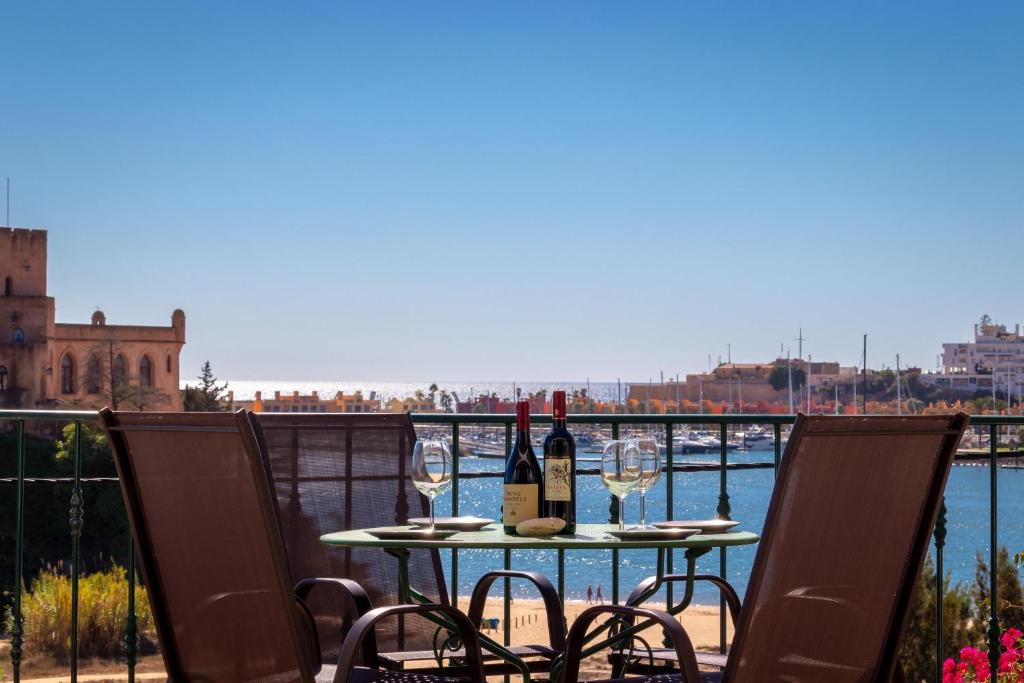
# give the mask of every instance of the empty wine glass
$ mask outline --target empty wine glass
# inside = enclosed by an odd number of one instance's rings
[[[660,447],[654,437],[649,435],[634,440],[639,453],[641,466],[640,476],[635,488],[640,493],[640,523],[634,529],[651,529],[655,527],[646,523],[645,504],[646,492],[652,488],[660,478],[662,470],[662,461]]]
[[[429,532],[435,531],[435,498],[446,491],[451,484],[452,478],[452,456],[446,441],[441,439],[438,440],[417,440],[414,447],[412,462],[412,480],[416,489],[429,500],[430,522]]]
[[[633,440],[614,440],[607,443],[603,450],[601,469],[602,480],[607,489],[619,499],[619,531],[624,530],[624,499],[636,486],[640,478],[641,466],[640,452]]]

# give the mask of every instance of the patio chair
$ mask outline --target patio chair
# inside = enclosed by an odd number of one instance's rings
[[[398,603],[398,564],[394,558],[375,548],[331,548],[319,542],[320,535],[341,530],[406,524],[409,518],[428,516],[428,502],[415,489],[410,479],[412,450],[416,437],[410,414],[327,414],[251,413],[251,418],[266,455],[292,580],[296,583],[308,577],[338,576],[356,580],[365,588],[374,606]],[[496,578],[508,577],[532,582],[547,606],[549,643],[511,647],[512,652],[528,661],[533,671],[548,671],[552,660],[564,650],[565,626],[558,594],[549,580],[539,573],[497,570],[480,577],[469,611],[470,619],[479,624],[487,589]],[[435,630],[421,620],[411,623],[397,620],[376,631],[381,663],[397,671],[415,662],[421,665],[434,659]],[[410,583],[430,600],[442,604],[450,603],[438,550],[411,550],[409,559]],[[337,621],[342,598],[327,590],[307,598],[317,617],[323,657],[336,657],[344,624]],[[513,667],[484,653],[488,673],[515,671]]]
[[[244,413],[122,413],[104,409],[99,415],[111,445],[169,680],[177,682],[333,681],[359,683],[373,681],[452,681],[448,678],[378,671],[373,629],[382,618],[439,612],[456,624],[465,643],[465,666],[472,681],[483,677],[477,634],[468,618],[446,605],[404,605],[368,610],[368,598],[354,581],[317,579],[316,583],[328,583],[365,612],[353,625],[336,665],[321,658],[312,615],[303,600],[289,587],[284,548],[277,528],[268,481],[250,422]]]
[[[877,417],[798,417],[781,464],[733,642],[721,673],[697,673],[698,660],[684,632],[658,619],[673,643],[672,650],[655,652],[656,659],[677,661],[681,673],[630,679],[656,681],[777,681],[884,682],[902,680],[898,659],[910,601],[936,519],[947,477],[968,419],[963,413],[950,416]],[[586,624],[602,614],[611,614],[627,625],[636,619],[650,619],[653,611],[627,607],[595,607],[583,613],[569,633],[564,681],[576,681]]]

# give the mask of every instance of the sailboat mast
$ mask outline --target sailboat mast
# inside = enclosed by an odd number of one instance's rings
[[[806,378],[807,400],[807,411],[809,415],[812,412],[811,401],[811,361],[812,357],[811,354],[808,354],[807,369]]]
[[[793,387],[792,370],[791,359],[789,350],[787,350],[787,361],[788,383],[789,410],[790,414],[794,414],[793,395]]]
[[[863,410],[862,414],[867,414],[866,406],[868,389],[867,384],[867,334],[863,334],[863,354],[862,358],[863,364],[863,396],[862,398]]]
[[[900,374],[900,357],[898,353],[896,356],[896,377],[897,399],[897,403],[898,415],[902,415],[902,401],[901,397]]]
[[[853,388],[853,396],[852,406],[855,412],[856,411],[857,401],[857,382],[855,376],[852,384]]]

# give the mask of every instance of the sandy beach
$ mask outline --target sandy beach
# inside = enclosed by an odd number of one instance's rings
[[[510,644],[548,644],[546,613],[541,599],[517,599],[511,605]],[[712,650],[717,647],[719,635],[718,607],[690,606],[679,619],[697,648]],[[100,660],[88,660],[81,663],[79,680],[94,683],[105,681],[127,681],[124,665]],[[51,663],[32,658],[24,666],[22,681],[26,683],[64,683],[71,680],[69,676],[61,674],[60,669]],[[138,676],[139,680],[160,679],[160,656],[149,656],[140,661],[140,673],[145,671],[145,676]],[[606,657],[600,654],[584,663],[583,673],[590,677],[608,672]],[[504,616],[503,599],[493,598],[487,601],[484,617],[502,620]],[[570,627],[578,614],[589,607],[584,601],[566,601],[565,616]],[[8,653],[9,643],[0,643],[0,658],[5,669],[9,671]],[[497,630],[483,630],[485,634],[501,642],[503,638],[503,627],[500,623]],[[643,633],[652,644],[661,644],[661,634]],[[468,599],[462,598],[458,606],[464,610],[468,608]],[[663,608],[664,604],[651,603],[651,607]],[[731,639],[732,631],[730,622],[728,633]],[[501,676],[490,680],[501,681]],[[520,679],[513,675],[512,681]]]
[[[512,604],[511,615],[510,644],[548,644],[546,613],[543,603],[540,599],[515,599]],[[676,619],[684,626],[696,649],[717,650],[720,625],[718,607],[692,605]],[[609,672],[606,656],[602,654],[585,661],[581,673],[592,677]],[[566,601],[565,616],[570,627],[578,614],[591,606],[582,601]],[[499,598],[488,599],[484,615],[485,619],[491,617],[502,619],[504,612],[503,601]],[[654,646],[661,645],[661,635],[652,629],[642,634]],[[487,630],[482,632],[501,642],[504,633],[500,625],[497,631]],[[732,623],[727,621],[728,639],[732,639]],[[648,604],[654,608],[664,608],[664,602]],[[468,608],[468,601],[460,600],[460,609]],[[490,680],[501,680],[500,676]]]
[[[540,599],[514,599],[511,609],[510,644],[548,644],[546,612]],[[696,606],[689,607],[679,619],[698,649],[713,649],[717,646],[719,634],[718,607]],[[80,680],[93,682],[106,681],[127,681],[123,665],[96,660],[82,661]],[[58,667],[35,660],[27,663],[22,680],[26,683],[64,683],[71,680],[68,675],[60,675]],[[583,672],[589,676],[595,676],[609,671],[604,655],[593,657],[584,664]],[[160,678],[159,656],[145,658],[140,669],[146,672],[146,676],[138,676],[139,680]],[[504,619],[503,601],[499,598],[488,599],[484,618]],[[565,615],[570,627],[578,614],[591,606],[582,601],[567,601]],[[484,630],[483,632],[501,642],[504,628],[499,624],[498,630]],[[660,643],[660,635],[645,632],[651,643]],[[468,600],[462,599],[458,606],[463,609],[468,608]],[[731,623],[727,632],[732,636]],[[652,608],[665,605],[652,604]],[[491,680],[503,680],[499,677]]]

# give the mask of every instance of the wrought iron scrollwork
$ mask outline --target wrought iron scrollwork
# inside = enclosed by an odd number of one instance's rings
[[[460,635],[444,627],[439,626],[435,631],[433,636],[432,647],[434,659],[439,669],[443,672],[445,668],[444,661],[446,659],[450,660],[451,667],[458,667],[466,665],[464,657],[457,657],[453,655],[463,649],[464,644]]]

